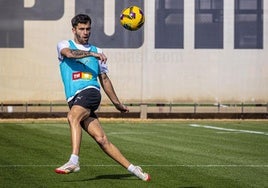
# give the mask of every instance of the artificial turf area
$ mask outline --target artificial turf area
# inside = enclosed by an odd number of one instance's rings
[[[91,137],[84,133],[83,138],[80,157],[80,172],[67,175],[59,175],[53,172],[55,168],[67,162],[71,151],[69,134],[69,127],[65,121],[47,120],[22,120],[10,122],[4,121],[0,122],[0,187],[7,188],[31,188],[46,187],[50,188],[57,187],[73,187],[127,188],[140,188],[144,187],[159,188],[198,188],[203,187],[224,188],[229,187],[236,188],[257,187],[261,188],[268,187],[268,121],[256,121],[238,120],[234,121],[176,120],[149,120],[145,121],[129,120],[106,120],[102,121],[103,127],[109,138],[133,164],[141,166],[147,172],[151,174],[151,182],[144,182],[139,180],[104,154]]]

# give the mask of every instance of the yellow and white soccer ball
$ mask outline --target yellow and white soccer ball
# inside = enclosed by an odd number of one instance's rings
[[[128,30],[133,31],[137,30],[143,26],[145,19],[144,13],[143,12],[141,8],[137,6],[130,6],[123,10],[120,16],[120,22],[123,27]]]

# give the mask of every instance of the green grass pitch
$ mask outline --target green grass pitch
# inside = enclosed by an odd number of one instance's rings
[[[133,164],[141,166],[145,171],[150,173],[152,180],[148,182],[144,182],[133,176],[107,156],[103,152],[87,134],[83,133],[83,137],[80,158],[81,172],[65,175],[54,174],[54,169],[67,161],[71,151],[68,125],[65,121],[43,120],[33,120],[31,121],[0,122],[0,187],[7,188],[31,188],[46,187],[50,188],[57,187],[72,187],[131,188],[174,188],[224,188],[228,187],[237,188],[253,187],[258,188],[268,187],[268,121],[250,121],[242,120],[230,121],[188,120],[150,120],[146,121],[130,120],[101,120],[104,129],[110,139]]]

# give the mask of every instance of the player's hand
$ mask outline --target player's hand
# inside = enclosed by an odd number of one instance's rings
[[[123,113],[129,112],[129,108],[128,110],[127,106],[124,105],[120,103],[121,104],[115,104],[116,109]]]
[[[93,54],[91,55],[99,59],[102,63],[106,63],[107,62],[107,58],[104,53],[98,53],[90,52]]]

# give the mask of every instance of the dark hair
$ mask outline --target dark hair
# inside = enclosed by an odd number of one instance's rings
[[[85,24],[89,22],[91,25],[91,19],[88,15],[84,14],[80,14],[76,15],[76,16],[72,18],[71,23],[72,23],[72,27],[76,27],[79,23]]]

